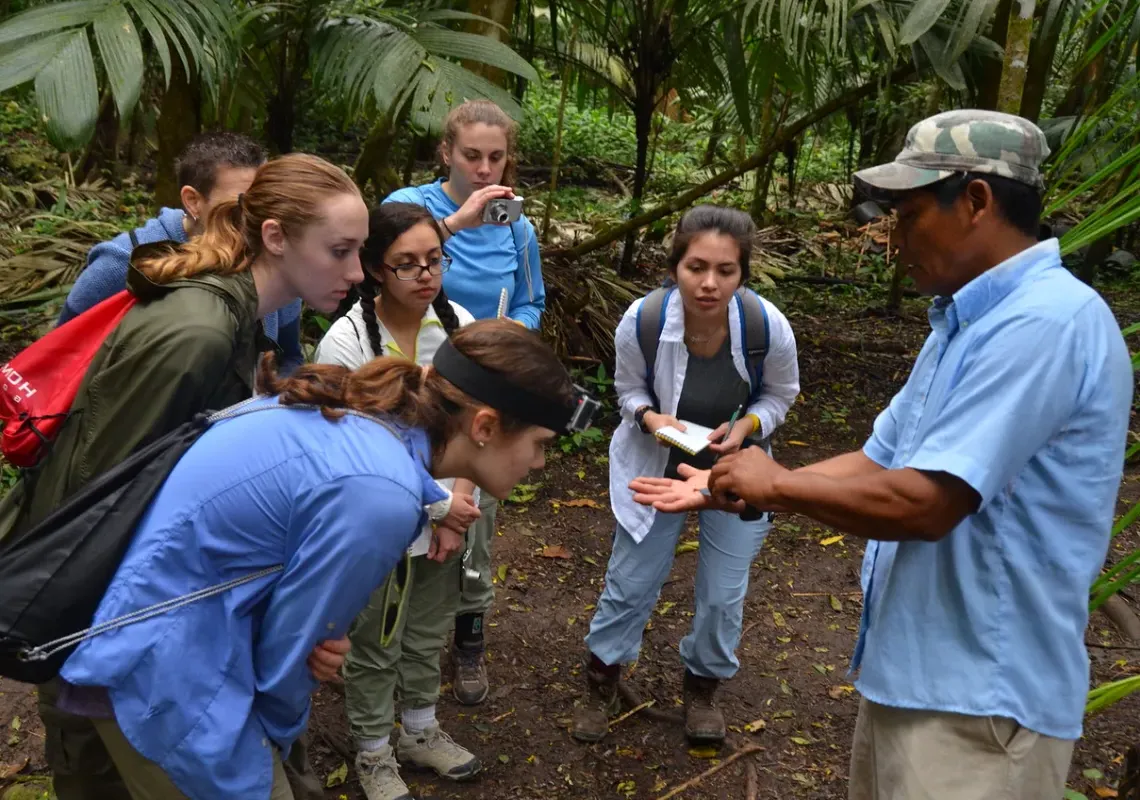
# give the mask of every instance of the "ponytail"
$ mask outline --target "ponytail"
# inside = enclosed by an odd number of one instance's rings
[[[400,424],[427,432],[434,451],[439,452],[459,428],[461,410],[482,406],[430,367],[423,368],[401,357],[378,357],[353,370],[332,364],[305,364],[283,379],[277,373],[273,353],[265,353],[260,360],[256,383],[258,393],[276,395],[282,405],[316,405],[326,419],[337,420],[348,409],[371,415],[388,417]],[[451,342],[458,351],[484,368],[501,374],[508,381],[562,406],[571,403],[576,393],[571,378],[552,350],[536,334],[506,320],[484,320],[467,326],[456,332]],[[500,412],[504,432],[515,433],[529,425]]]
[[[211,209],[202,234],[177,248],[160,255],[140,260],[137,265],[140,272],[154,283],[162,285],[180,279],[203,273],[226,274],[238,273],[248,267],[247,248],[241,232],[241,205],[236,201],[224,201]]]
[[[343,170],[317,157],[303,154],[289,154],[264,164],[259,168],[249,189],[235,200],[221,202],[208,214],[203,234],[163,254],[139,259],[135,265],[149,280],[160,284],[205,273],[228,275],[248,270],[263,250],[262,229],[266,221],[275,220],[287,235],[299,235],[304,228],[324,218],[324,201],[331,197],[348,194],[360,197],[360,191]]]

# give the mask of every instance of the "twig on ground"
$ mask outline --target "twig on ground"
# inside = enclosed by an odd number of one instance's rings
[[[1140,651],[1140,645],[1116,645],[1091,642],[1086,641],[1085,643],[1087,647],[1102,649],[1108,649],[1130,651]]]
[[[750,760],[745,762],[746,783],[746,800],[757,800],[758,796],[758,776],[756,767],[753,761]]]
[[[694,786],[706,778],[718,772],[745,755],[766,750],[763,746],[755,745],[748,745],[729,756],[719,763],[657,798],[657,800],[668,800],[679,795],[686,790]]]
[[[683,722],[682,713],[665,711],[651,706],[646,706],[644,710],[645,716],[656,721],[671,724],[679,724]],[[644,702],[638,693],[629,685],[621,681],[618,685],[619,695],[624,703],[630,707],[642,706]]]
[[[352,763],[355,758],[349,748],[336,738],[324,730],[323,726],[319,725],[315,720],[310,719],[309,726],[309,730],[323,740],[327,745],[341,756],[348,763]]]
[[[510,716],[514,714],[515,711],[512,707],[512,709],[497,716],[491,719],[491,723],[497,723]]]
[[[642,710],[652,707],[657,702],[653,699],[650,699],[633,708],[629,711],[621,715],[609,723],[609,728],[611,729],[625,720]]]

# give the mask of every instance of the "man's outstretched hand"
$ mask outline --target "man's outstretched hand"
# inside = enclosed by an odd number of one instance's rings
[[[681,463],[678,467],[678,474],[682,476],[682,480],[665,478],[641,477],[634,479],[630,484],[630,488],[634,493],[634,501],[643,505],[651,506],[660,511],[672,513],[713,508],[712,499],[706,492],[710,472],[706,470],[699,470]]]

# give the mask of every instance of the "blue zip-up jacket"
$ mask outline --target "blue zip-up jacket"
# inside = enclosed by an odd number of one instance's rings
[[[425,519],[424,505],[445,497],[427,470],[430,447],[422,430],[397,430],[351,414],[332,422],[315,410],[273,408],[214,423],[179,461],[143,518],[132,543],[100,605],[93,624],[283,563],[285,570],[145,621],[109,631],[84,642],[65,663],[60,676],[72,685],[106,687],[117,722],[136,751],[160,766],[181,791],[193,800],[270,798],[275,749],[285,754],[307,725],[311,693],[318,687],[305,662],[319,641],[340,638],[418,534]],[[264,398],[255,404],[276,405],[276,398]]]
[[[66,299],[57,324],[61,325],[124,289],[132,247],[129,232],[123,232],[112,239],[94,246],[89,252],[86,265]],[[285,375],[304,361],[300,340],[301,302],[299,298],[288,306],[265,316],[262,320],[265,335],[281,346],[280,369]],[[157,216],[146,221],[143,226],[134,230],[139,245],[168,240],[184,244],[189,238],[183,226],[184,210],[163,207]]]
[[[443,279],[444,289],[449,298],[465,308],[477,319],[495,318],[503,287],[508,291],[507,315],[531,329],[538,329],[545,306],[545,293],[538,242],[533,224],[524,216],[510,226],[487,224],[459,231],[445,243],[444,250],[454,261]],[[409,202],[426,207],[437,220],[447,217],[459,208],[443,189],[441,179],[431,184],[400,189],[388,196],[384,202]]]

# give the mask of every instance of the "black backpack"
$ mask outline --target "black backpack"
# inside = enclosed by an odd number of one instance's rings
[[[83,487],[37,525],[0,540],[0,676],[38,684],[53,678],[76,646],[86,638],[123,622],[116,620],[87,631],[93,617],[132,540],[138,523],[177,462],[213,422],[276,405],[245,408],[253,400],[248,400],[212,415],[200,414],[136,452]],[[270,573],[266,571],[197,593],[200,599]],[[167,603],[128,615],[133,622],[166,610]],[[180,604],[191,600],[189,596],[177,600]]]

